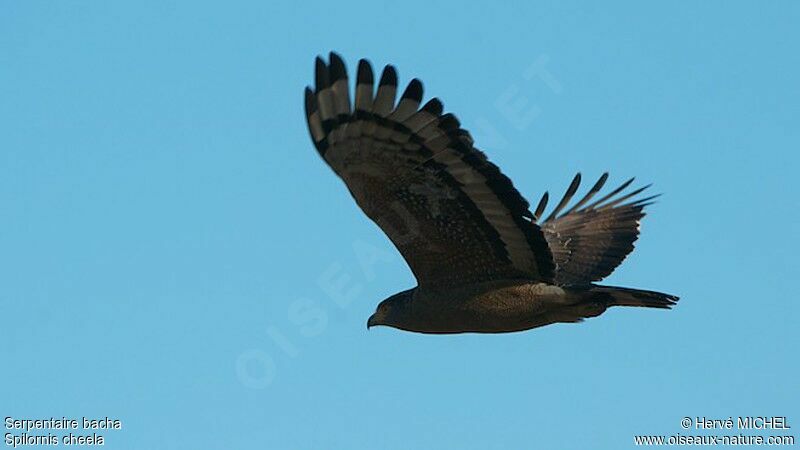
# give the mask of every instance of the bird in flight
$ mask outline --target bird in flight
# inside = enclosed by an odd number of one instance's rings
[[[634,248],[644,210],[656,196],[638,197],[646,187],[626,192],[633,178],[605,195],[599,194],[609,177],[604,173],[581,199],[569,205],[582,180],[578,173],[561,199],[545,218],[548,194],[544,194],[534,211],[505,175],[480,151],[452,113],[443,113],[443,103],[435,97],[422,105],[423,84],[413,78],[397,102],[397,74],[394,66],[386,65],[375,90],[375,78],[369,61],[359,60],[353,103],[345,64],[340,56],[331,52],[328,63],[318,56],[315,68],[315,89],[305,89],[305,108],[311,138],[320,156],[344,182],[362,211],[379,226],[402,254],[419,285],[381,301],[366,327],[381,325],[420,333],[497,333],[521,331],[556,323],[571,323],[599,315],[612,306],[632,306],[669,309],[679,297],[654,291],[599,285],[595,283],[608,276]]]

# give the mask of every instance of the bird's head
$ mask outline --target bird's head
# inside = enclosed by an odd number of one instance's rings
[[[404,328],[404,324],[408,324],[411,314],[411,303],[414,289],[410,289],[393,295],[379,303],[374,314],[368,319],[367,326],[368,329],[374,326],[389,326],[397,328]]]

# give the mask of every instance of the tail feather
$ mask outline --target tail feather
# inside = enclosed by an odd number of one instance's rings
[[[593,285],[590,291],[595,299],[599,299],[605,301],[608,306],[626,306],[647,307],[665,309],[669,309],[678,302],[679,297],[664,293],[653,291],[611,286],[605,286]]]

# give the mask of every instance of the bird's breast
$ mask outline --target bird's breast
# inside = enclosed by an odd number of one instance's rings
[[[539,326],[543,315],[570,302],[568,294],[560,287],[543,283],[525,282],[496,283],[467,287],[444,292],[431,292],[419,291],[414,299],[414,315],[419,320],[418,331],[433,333],[483,332],[502,332],[523,330]]]

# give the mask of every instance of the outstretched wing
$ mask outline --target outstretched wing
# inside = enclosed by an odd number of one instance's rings
[[[539,222],[548,202],[548,193],[544,194],[534,214],[541,226],[556,263],[555,282],[560,285],[583,284],[600,280],[609,275],[625,258],[633,249],[639,234],[639,222],[645,214],[643,210],[657,195],[626,202],[646,189],[649,185],[619,196],[634,180],[628,180],[619,187],[596,201],[589,203],[602,188],[609,176],[605,172],[584,197],[565,212],[559,215],[568,204],[580,185],[581,177],[580,172],[574,178],[563,198],[547,218]]]
[[[385,66],[376,93],[372,69],[366,59],[359,62],[354,104],[350,103],[348,80],[344,64],[338,55],[331,53],[329,66],[319,57],[316,61],[316,90],[306,89],[306,112],[311,137],[319,153],[346,185],[359,206],[382,229],[408,262],[420,285],[442,288],[470,282],[520,278],[552,281],[554,264],[544,235],[534,221],[527,202],[495,165],[489,162],[483,153],[474,148],[472,139],[452,114],[442,114],[443,104],[435,97],[420,108],[423,90],[422,83],[416,79],[412,80],[396,105],[397,76],[393,66]]]

